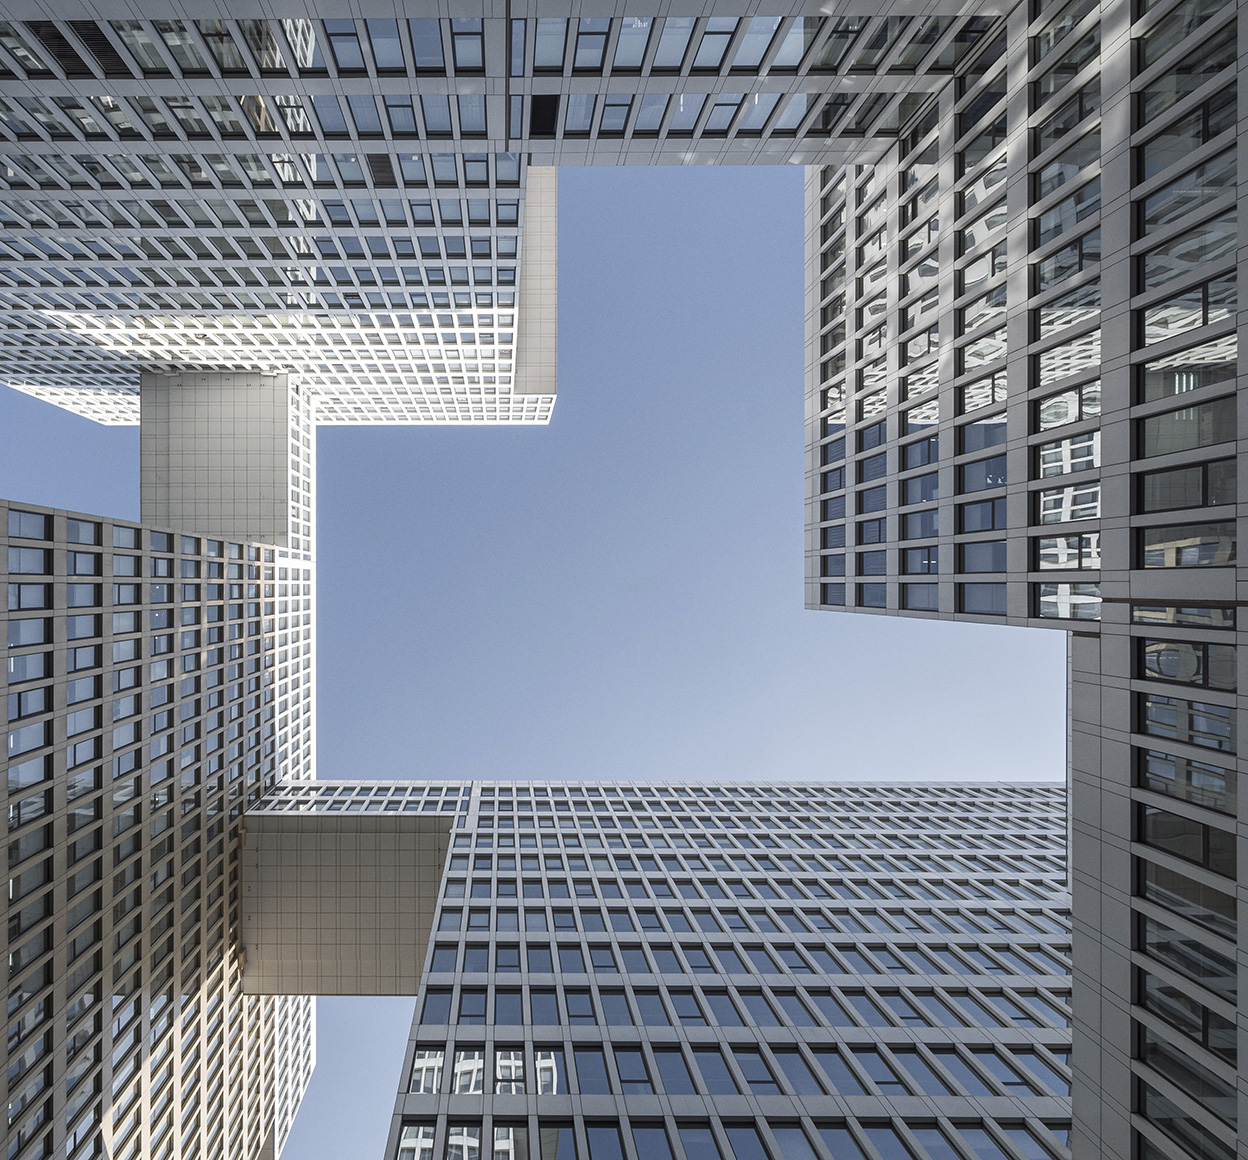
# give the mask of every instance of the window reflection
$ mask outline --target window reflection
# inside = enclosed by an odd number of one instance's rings
[[[444,1063],[444,1052],[440,1050],[416,1050],[409,1087],[411,1093],[434,1094],[440,1092]]]

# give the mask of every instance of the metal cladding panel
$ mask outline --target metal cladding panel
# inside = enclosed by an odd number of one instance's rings
[[[415,995],[418,989],[450,837],[448,819],[414,817],[340,816],[321,813],[248,816],[242,859],[242,939],[245,956],[242,986],[249,994],[356,995]]]

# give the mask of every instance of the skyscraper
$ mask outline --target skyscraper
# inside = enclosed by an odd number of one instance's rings
[[[826,167],[808,176],[808,606],[1055,628],[1069,633],[1069,724],[1075,965],[1075,1138],[1087,1156],[1232,1156],[1235,1151],[1236,1020],[1237,880],[1235,771],[1239,714],[1237,514],[1237,8],[1218,4],[1106,6],[1076,2],[1011,13],[996,41],[878,165],[861,169]]]
[[[490,784],[302,783],[279,787],[248,814],[248,826],[279,819],[439,817],[453,830],[387,1154],[400,1160],[615,1160],[672,1156],[773,1160],[902,1156],[934,1160],[966,1154],[986,1160],[1055,1160],[1069,1155],[1069,1000],[1064,788],[1059,785],[676,785],[637,783]]]
[[[8,1028],[8,1152],[10,1156],[139,1157],[274,1156],[283,1144],[314,1063],[313,1005],[310,998],[243,994],[239,872],[240,817],[284,772],[309,769],[303,750],[311,687],[300,666],[310,602],[301,569],[275,559],[276,549],[23,505],[3,505],[7,579]]]
[[[1208,0],[1071,2],[1055,7],[936,6],[631,13],[476,9],[396,19],[393,11],[257,13],[6,8],[0,15],[0,131],[6,138],[0,209],[0,311],[7,383],[104,423],[143,423],[144,506],[141,526],[19,504],[9,518],[10,1160],[65,1147],[68,1155],[242,1155],[280,1144],[310,1058],[305,1001],[246,998],[232,948],[239,812],[278,782],[313,776],[314,427],[318,423],[546,423],[555,400],[555,167],[561,164],[807,164],[808,606],[1056,627],[1071,633],[1071,770],[1076,975],[1075,1140],[1093,1156],[1230,1156],[1235,1148],[1237,891],[1234,764],[1237,747],[1236,546],[1237,8]],[[266,1061],[289,1049],[299,1061],[280,1083]],[[184,1021],[174,1059],[172,1006]]]

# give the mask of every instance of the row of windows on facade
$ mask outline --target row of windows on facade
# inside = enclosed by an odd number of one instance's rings
[[[748,848],[824,848],[826,842],[816,831],[865,828],[865,823],[851,815],[843,816],[836,813],[837,803],[822,803],[811,816],[798,819],[770,812],[715,817],[708,814],[684,816],[690,804],[671,800],[644,802],[616,802],[614,811],[602,808],[606,803],[572,799],[566,803],[557,797],[551,802],[516,803],[512,805],[483,798],[477,805],[476,824],[486,828],[518,805],[539,815],[558,814],[558,819],[560,829],[593,828],[596,823],[606,828],[642,829],[650,832],[648,840],[660,848],[673,843],[678,850],[688,848],[680,835],[665,840],[657,831],[741,829],[760,833],[757,841],[743,834],[736,841]],[[937,822],[926,818],[915,820],[914,826],[920,829],[961,828],[981,823],[995,829],[1014,822],[1016,818],[990,817],[978,814],[961,821],[956,807],[942,801],[938,804],[949,810]],[[1025,817],[1042,830],[1051,823],[1044,815],[1027,813]],[[905,848],[909,845],[902,836],[888,835],[888,841]],[[702,848],[708,839],[695,832],[689,836]],[[764,836],[763,831],[781,831],[780,837]],[[574,846],[571,835],[564,835],[564,845]],[[520,824],[531,829],[531,820]],[[786,808],[795,808],[795,803],[785,803]]]
[[[399,225],[404,217],[401,199],[384,197],[339,199],[326,197],[256,200],[199,195],[192,199],[157,198],[83,201],[75,197],[50,199],[8,196],[0,200],[4,223],[11,228],[78,230],[82,235],[72,241],[60,234],[32,249],[30,240],[6,239],[23,256],[40,261],[42,252],[57,257],[54,240],[78,260],[92,252],[111,258],[100,239],[121,247],[114,232],[158,228],[187,231],[184,242],[197,230],[222,228],[325,227]],[[312,154],[318,165],[309,171],[315,184],[333,181],[335,172],[345,188],[364,187],[366,171],[379,192],[403,186],[480,189],[490,186],[489,157],[483,154],[422,153],[366,154],[367,171],[357,154],[338,154]],[[244,185],[223,155],[205,155],[201,162],[191,155],[171,154],[109,155],[128,189],[140,191],[156,187],[174,189],[182,186],[181,172],[194,189],[206,182],[201,173],[212,173],[224,191]],[[85,155],[74,159],[58,154],[16,159],[39,187],[120,189],[119,177]],[[285,155],[269,157],[275,168],[271,174],[260,154],[235,154],[251,185],[263,188],[286,183]],[[494,154],[496,186],[516,186],[521,181],[518,154]],[[425,203],[419,199],[408,205],[413,225],[431,224]],[[305,240],[286,231],[289,244],[299,252],[312,253]],[[273,257],[289,257],[283,242],[264,240]],[[255,239],[239,240],[240,250],[257,257]]]
[[[1133,529],[1135,568],[1221,567],[1233,564],[1237,557],[1237,533],[1233,519],[1207,522],[1168,524]],[[1167,505],[1213,501],[1210,506],[1228,505],[1227,484],[1236,476],[1229,463],[1222,461],[1165,470],[1139,482],[1141,495],[1159,511],[1181,510]],[[1064,524],[1101,518],[1101,484],[1097,482],[1031,492],[1034,524]],[[1100,532],[1030,538],[1032,571],[1100,567]],[[955,505],[958,535],[1008,529],[1007,500],[1003,498]],[[939,534],[939,510],[917,513],[899,513],[897,525],[900,540],[934,538]],[[969,541],[958,543],[957,571],[993,571],[987,566],[1001,561],[993,556],[992,541]],[[855,528],[859,545],[887,542],[887,516],[858,521]],[[866,499],[859,492],[858,515],[888,509],[882,487]],[[845,519],[845,497],[822,501],[819,512],[824,521]],[[821,530],[822,549],[845,547],[845,524]],[[903,571],[912,564],[916,571],[936,570],[937,558],[909,557],[904,552],[898,559]],[[880,555],[866,554],[861,563],[879,575],[889,571]],[[842,569],[824,575],[844,574]]]
[[[546,879],[499,879],[449,880],[443,890],[443,898],[539,898],[674,899],[681,897],[698,901],[771,895],[738,881],[728,883],[654,880],[604,880],[552,878]],[[958,878],[929,882],[902,877],[899,882],[886,876],[907,874],[884,863],[871,878],[842,880],[840,868],[821,872],[833,876],[831,881],[802,880],[800,885],[786,883],[781,889],[791,899],[839,899],[845,901],[918,898],[925,900],[940,898],[1002,901],[1043,900],[1050,895],[1052,884],[1044,879],[1015,880],[1008,887],[996,881]],[[1164,675],[1172,671],[1186,673],[1189,665],[1200,665],[1199,673],[1189,683],[1222,689],[1230,679],[1221,649],[1232,646],[1203,646],[1214,651],[1212,658],[1198,646],[1165,642],[1140,663],[1146,674],[1161,680],[1177,679]],[[1038,867],[1050,873],[1060,872],[1060,865]],[[853,868],[853,873],[868,872],[869,867]]]
[[[557,943],[542,943],[525,943],[523,959],[528,974],[553,974],[557,961],[560,974],[612,973],[639,974],[770,974],[825,975],[921,974],[1063,975],[1069,970],[1067,959],[1052,952],[1069,952],[1069,945],[965,945],[883,946],[850,944],[756,945],[752,946],[665,944]],[[1158,807],[1142,807],[1140,826],[1142,839],[1194,862],[1208,856],[1221,873],[1234,877],[1234,863],[1228,864],[1226,831],[1202,828]],[[491,973],[490,958],[496,975],[521,972],[521,945],[501,943],[493,947],[470,943],[463,947],[440,943],[435,945],[428,970],[442,972],[474,974]],[[621,928],[631,934],[632,926]]]
[[[447,869],[452,874],[474,872],[514,873],[518,869],[526,873],[565,871],[582,874],[590,870],[614,877],[613,872],[658,874],[662,870],[679,874],[711,870],[725,876],[742,872],[757,873],[760,867],[771,870],[778,868],[765,854],[756,863],[734,852],[731,843],[721,843],[720,848],[730,853],[684,854],[683,858],[668,854],[614,855],[569,853],[565,856],[557,854],[522,854],[518,865],[514,854],[501,854],[497,857],[479,852],[471,860],[467,854],[452,854]],[[1062,856],[1040,854],[1036,860],[1004,857],[996,853],[991,857],[969,851],[959,856],[930,854],[914,855],[899,853],[891,856],[854,854],[809,858],[803,863],[789,855],[782,856],[783,869],[801,869],[821,872],[830,868],[856,874],[882,872],[894,874],[910,871],[946,876],[949,872],[999,874],[1003,867],[1045,872],[1065,864]],[[755,893],[764,898],[780,898],[776,888],[766,881],[753,883]],[[737,880],[726,884],[728,891],[737,897],[753,898],[750,887]],[[726,898],[724,890],[704,879],[702,888],[715,898]],[[782,843],[789,848],[805,845],[822,848],[822,843],[813,839]],[[782,845],[774,839],[759,843],[776,850]],[[1047,835],[1038,844],[1058,845]]]
[[[1164,282],[1178,278],[1202,279],[1178,292],[1171,291],[1135,314],[1141,348],[1172,340],[1185,333],[1233,320],[1236,301],[1234,274],[1207,278],[1208,266],[1225,261],[1234,238],[1233,218],[1224,215],[1184,233],[1141,261],[1157,256],[1165,260]],[[1169,353],[1138,365],[1136,396],[1143,402],[1232,378],[1236,348],[1234,335],[1228,334],[1188,352],[1193,366],[1183,369]],[[1031,356],[1033,387],[1043,387],[1099,369],[1101,350],[1101,331],[1091,330]],[[1047,338],[1099,317],[1099,280],[1093,280],[1032,310],[1040,336]],[[1002,293],[992,291],[995,304],[987,324],[998,323],[997,328],[981,333],[955,350],[954,377],[985,374],[1008,355]],[[940,326],[935,322],[901,346],[898,366],[908,372],[901,378],[899,401],[905,401],[935,387],[936,364],[910,367],[940,350]],[[889,370],[887,355],[882,354],[857,370],[858,392],[868,392],[856,403],[859,422],[884,412],[888,406],[888,384],[897,375]],[[844,372],[849,355],[843,349],[820,363],[821,382]],[[860,360],[887,342],[887,324],[870,332],[875,348],[863,350]],[[828,404],[842,413],[843,386],[828,387]],[[820,338],[830,349],[842,339],[843,328],[837,327]],[[906,418],[922,427],[926,412],[919,410]],[[987,386],[977,381],[962,388]]]
[[[942,990],[806,992],[802,994],[767,991],[596,990],[571,987],[528,990],[495,988],[492,1009],[487,989],[464,987],[457,992],[439,988],[427,989],[421,1009],[420,1026],[558,1027],[597,1026],[764,1028],[796,1027],[803,1036],[830,1026],[840,1038],[864,1028],[990,1028],[998,1038],[1004,1028],[1044,1030],[1064,1039],[1068,1018],[1061,995],[1019,991],[987,994]]]
[[[178,287],[227,287],[231,294],[109,292],[0,294],[0,303],[17,310],[52,307],[92,311],[169,310],[178,314],[195,309],[241,311],[259,306],[268,309],[308,307],[350,311],[428,309],[428,296],[422,293],[322,292],[306,301],[279,300],[271,294],[238,292],[236,276],[224,268],[207,271],[199,267],[164,272],[154,267],[80,270],[74,273],[46,267],[37,273],[30,268],[0,267],[0,277],[10,284],[75,287],[86,285]],[[237,275],[248,285],[296,286],[314,283],[318,286],[474,286],[482,296],[481,287],[515,285],[515,266],[381,266],[290,268],[280,271],[268,266]],[[135,354],[155,354],[163,359],[162,370],[182,359],[197,366],[204,361],[202,335],[172,332],[157,340],[147,337],[134,342]],[[240,355],[215,354],[208,362],[228,364],[228,369],[237,369]],[[475,343],[478,336],[469,332],[457,337],[453,332],[442,337],[444,343]],[[98,324],[115,334],[129,323],[106,317]],[[244,348],[258,345],[253,337],[236,337],[233,343]],[[290,339],[266,335],[267,343],[289,344]],[[373,351],[367,357],[389,359],[391,352]],[[407,334],[408,345],[420,345],[414,331]],[[24,343],[21,358],[31,361],[29,344]],[[483,332],[480,341],[493,344],[495,335]],[[438,335],[426,335],[426,345],[438,343]],[[255,359],[250,350],[240,357],[249,364]],[[510,360],[512,351],[504,348],[498,356]],[[481,357],[494,358],[496,353],[487,347]],[[63,336],[54,340],[56,346],[69,346]],[[501,291],[498,298],[515,298],[511,291]],[[475,359],[477,352],[469,348],[464,356]],[[95,385],[99,380],[91,379],[81,385]],[[296,327],[294,339],[302,338]]]
[[[514,235],[466,238],[462,235],[402,237],[340,235],[287,239],[300,256],[311,257],[314,245],[322,260],[389,262],[393,255],[399,260],[420,257],[425,260],[460,259],[487,260],[493,258],[516,259],[518,238]],[[125,258],[162,262],[219,261],[219,257],[202,239],[174,238],[145,239],[113,240],[113,248]],[[55,263],[87,256],[81,244],[66,240],[61,251],[51,244],[34,249],[15,239],[9,239],[9,250],[1,256]],[[77,278],[90,284],[120,285],[133,280],[131,267],[90,266],[77,270]],[[220,281],[235,286],[234,276],[247,277],[242,265],[250,259],[239,253],[225,238],[208,236],[218,250],[241,265],[210,267]],[[325,281],[329,276],[324,266],[284,267],[284,273],[293,280],[296,273],[309,284]],[[25,265],[9,270],[9,274],[36,274],[41,281],[61,281],[57,265],[45,270]],[[89,245],[94,257],[113,257],[102,240]],[[397,282],[398,274],[383,275],[380,267],[370,273],[370,278]],[[282,240],[272,237],[272,248],[283,249]],[[193,266],[186,273],[197,277],[204,271]],[[256,245],[239,246],[243,251],[259,251]],[[493,319],[480,324],[492,329]],[[349,219],[339,224],[352,225]],[[417,273],[411,280],[420,281]],[[264,257],[257,252],[250,256]]]
[[[822,1160],[943,1160],[956,1155],[954,1140],[979,1160],[1047,1160],[1068,1155],[1071,1122],[1065,1119],[987,1121],[972,1117],[955,1121],[906,1121],[882,1119],[817,1121],[810,1131],[791,1122],[765,1124],[761,1121],[737,1120],[727,1122],[684,1119],[666,1125],[650,1119],[626,1123],[627,1147],[618,1120],[594,1119],[576,1127],[566,1121],[536,1120],[535,1148],[530,1151],[528,1123],[497,1123],[493,1128],[492,1160],[634,1160],[634,1156],[673,1160],[682,1155],[688,1160]],[[482,1126],[458,1121],[445,1123],[445,1160],[482,1160]],[[436,1125],[416,1122],[403,1125],[396,1160],[435,1160]],[[1162,1153],[1154,1152],[1147,1160],[1162,1160]]]
[[[533,1046],[532,1095],[578,1094],[757,1095],[866,1095],[992,1096],[1002,1094],[966,1061],[968,1056],[1011,1095],[1069,1095],[1069,1082],[1038,1049],[1013,1048],[1007,1058],[990,1048],[969,1049],[964,1056],[951,1046],[938,1046],[925,1053],[913,1047],[883,1047],[879,1045],[820,1047],[809,1050],[818,1067],[812,1069],[805,1054],[790,1045],[764,1049],[756,1042],[729,1045],[726,1053],[718,1046],[694,1046],[691,1051],[700,1085],[695,1084],[687,1066],[688,1055],[675,1043],[661,1047],[652,1042],[648,1053],[637,1042],[576,1046],[571,1051],[573,1069],[566,1068],[564,1046]],[[408,1092],[440,1095],[448,1080],[450,1094],[526,1094],[526,1049],[497,1047],[493,1051],[493,1084],[487,1081],[487,1052],[475,1045],[453,1051],[453,1064],[446,1066],[447,1051],[437,1048],[416,1048]],[[1065,1066],[1069,1052],[1069,1043],[1047,1049]]]
[[[1041,618],[1099,620],[1101,613],[1100,585],[1095,583],[1059,583],[1031,584],[1031,614]],[[1010,614],[1006,585],[998,583],[954,584],[954,609],[944,609],[981,615],[1005,616]],[[901,583],[899,596],[901,609],[920,611],[942,611],[938,584]],[[870,608],[888,608],[888,583],[860,583],[854,589],[856,606]],[[821,583],[819,603],[831,606],[844,606],[851,588],[842,583]],[[1192,612],[1202,614],[1207,610],[1193,607]],[[1154,673],[1141,673],[1147,677]],[[1157,674],[1158,679],[1167,679]]]
[[[20,142],[69,139],[173,142],[215,140],[314,142],[342,140],[469,140],[489,138],[489,103],[485,95],[347,95],[254,94],[235,97],[115,97],[55,98],[55,110],[39,98],[0,99],[0,125]],[[790,139],[805,127],[806,135],[825,136],[848,114],[852,98],[817,93],[638,94],[628,92],[537,95],[529,98],[528,136],[591,136],[726,135],[731,131],[756,138],[766,131]],[[179,173],[194,185],[303,187],[335,181],[325,153],[158,155],[99,157],[15,154],[10,187],[118,186],[118,176],[131,188],[177,185]],[[367,174],[380,189],[395,186],[392,156],[370,153]],[[508,104],[507,138],[525,137],[524,97],[514,95]],[[883,110],[888,97],[866,98],[848,129],[856,133]],[[365,172],[349,154],[344,184],[364,184]],[[907,118],[920,97],[902,96],[894,111],[894,120]]]
[[[478,829],[477,846],[489,845],[492,830],[588,830],[603,829],[610,849],[621,849],[628,845],[639,850],[649,845],[657,849],[707,849],[714,843],[703,831],[721,828],[714,820],[698,818],[596,813],[586,810],[554,817],[542,810],[535,815],[485,812],[473,817],[465,813],[455,820],[456,829]],[[728,850],[735,844],[749,850],[799,849],[804,846],[815,849],[876,845],[846,832],[867,827],[865,823],[821,818],[821,829],[841,832],[835,841],[808,833],[802,838],[769,836],[763,832],[785,824],[771,819],[746,819],[725,827],[759,832],[757,839],[744,833],[733,838],[718,836],[714,842]],[[966,829],[981,821],[994,829],[1008,825],[1016,819],[975,815],[962,816],[950,814],[938,823],[929,821],[915,828],[941,830]],[[882,849],[925,849],[931,845],[891,834]],[[991,849],[1024,849],[1027,845],[999,834],[984,842]],[[799,871],[802,867],[788,854],[777,855],[781,869]],[[587,832],[584,837],[586,848],[601,849],[604,838]],[[881,819],[882,825],[908,829],[902,818]],[[554,834],[541,834],[544,848],[559,845]],[[580,845],[572,833],[562,833],[565,846]],[[770,856],[754,854],[770,869],[775,869]],[[524,834],[522,846],[529,849],[537,837]],[[1044,826],[1032,815],[1025,815],[1017,820]],[[668,838],[659,831],[689,831],[687,837],[677,832]],[[649,831],[644,835],[634,833],[622,835],[610,831]],[[936,839],[937,844],[945,844],[947,839]],[[1044,839],[1030,843],[1045,845]]]
[[[179,553],[183,556],[206,556],[218,559],[272,563],[274,549],[182,535],[147,529],[148,549],[153,552]],[[54,538],[54,516],[11,508],[8,512],[8,534],[10,538],[49,540]],[[65,517],[64,540],[71,544],[98,546],[102,543],[101,522]],[[112,525],[112,547],[135,550],[142,550],[143,528],[123,525]],[[249,567],[249,579],[259,579],[259,570]],[[305,572],[304,579],[310,579],[310,573]],[[264,579],[273,580],[271,572]]]
[[[862,933],[921,935],[966,933],[977,936],[1022,933],[1029,936],[1066,935],[1064,897],[1055,897],[1048,910],[986,909],[931,910],[926,908],[881,910],[871,906],[857,906],[852,910],[750,911],[751,920],[764,933],[777,933],[770,928],[777,923],[783,930],[801,935],[814,931],[857,934]],[[721,912],[662,911],[639,907],[631,911],[611,910],[609,930],[627,932],[687,934],[699,930],[720,934],[738,919]],[[522,916],[526,932],[607,930],[601,911],[591,907],[571,909],[526,908]],[[470,907],[466,919],[447,919],[446,930],[518,932],[521,912],[504,904],[497,907]],[[1210,776],[1194,766],[1191,775]]]
[[[1137,529],[1134,539],[1139,568],[1224,566],[1235,562],[1237,537],[1233,521],[1222,520],[1204,524],[1170,524]],[[1146,474],[1137,480],[1145,514],[1233,503],[1227,490],[1236,477],[1234,461],[1220,460]],[[1087,569],[1101,567],[1101,532],[1081,532],[1069,535],[1031,537],[1029,554],[1031,571]],[[1040,519],[1040,523],[1065,523],[1100,518],[1100,484],[1096,483],[1039,495],[1048,497],[1049,507],[1041,513],[1061,518]],[[963,535],[1008,529],[1006,498],[955,505],[955,533]],[[980,540],[956,544],[956,572],[1004,571],[1003,541]],[[902,513],[897,517],[898,540],[935,538],[939,533],[939,510]],[[854,530],[858,547],[888,542],[888,516],[855,521]],[[929,548],[900,550],[898,571],[913,572],[939,571],[939,561]],[[826,550],[846,547],[845,524],[820,528],[820,548]],[[820,504],[821,517],[826,521],[845,518],[843,496]],[[860,553],[859,567],[877,574],[887,574],[886,561],[878,554]]]
[[[1206,525],[1171,525],[1142,529],[1136,535],[1142,568],[1171,567],[1222,566],[1235,563],[1236,544],[1233,525],[1223,521]],[[1102,565],[1100,532],[1030,539],[1031,571],[1099,569]],[[898,549],[891,569],[888,551],[881,549],[859,552],[851,559],[857,575],[887,575],[891,571],[906,575],[925,575],[941,573],[939,547],[931,546]],[[1006,540],[979,540],[956,543],[952,550],[955,573],[1003,573],[1007,571],[1007,544]],[[845,529],[844,524],[821,528],[821,546],[824,550],[844,547]],[[821,556],[821,574],[826,577],[846,575],[846,555]],[[859,543],[885,543],[884,529],[858,523]],[[1220,627],[1234,628],[1234,610]],[[1218,606],[1218,617],[1227,606]],[[884,524],[882,519],[867,524]],[[950,557],[946,551],[946,572]]]
[[[1237,363],[1236,344],[1233,334],[1143,365],[1137,401],[1150,403],[1203,388],[1223,388],[1235,378]],[[1218,426],[1227,422],[1226,403],[1214,401],[1203,411],[1165,412],[1153,423],[1136,427],[1138,455],[1151,455],[1196,449],[1228,437]],[[1042,478],[1100,467],[1099,431],[1088,432],[1032,445],[1032,478]],[[923,433],[923,438],[898,448],[896,470],[911,470],[938,459],[939,443],[937,401],[933,399],[898,413],[895,418],[897,438]],[[1036,401],[1033,411],[1033,430],[1038,433],[1100,416],[1100,382],[1075,386]],[[971,454],[1007,442],[1008,415],[1004,412],[964,422],[955,428],[958,455]],[[828,391],[829,412],[820,419],[820,457],[823,467],[845,458],[847,446],[838,394]],[[889,419],[875,417],[887,409],[886,396],[879,392],[870,411],[860,410],[855,442],[859,457],[887,443]],[[1001,373],[959,388],[960,415],[1006,400],[1005,374]],[[859,483],[887,474],[885,455],[879,452],[858,460]],[[845,487],[843,468],[824,476],[825,491]],[[1156,501],[1141,496],[1143,511]]]
[[[1234,335],[1226,335],[1142,364],[1138,369],[1136,402],[1147,403],[1205,388],[1216,388],[1234,381],[1237,369],[1237,343]],[[1031,408],[1033,435],[1101,416],[1101,383],[1095,380],[1036,399]],[[932,398],[898,411],[893,420],[897,440],[921,434],[923,438],[898,450],[898,470],[914,469],[938,457],[939,442],[929,444],[941,423],[938,399]],[[1036,478],[1082,469],[1100,454],[1093,431],[1078,436],[1034,444]],[[854,447],[860,456],[888,443],[889,418],[879,418],[890,408],[886,391],[878,391],[859,402]],[[845,457],[846,444],[843,394],[839,386],[825,390],[824,412],[819,419],[820,459],[825,466]],[[956,426],[956,455],[972,454],[1007,442],[1009,416],[1003,411]],[[957,417],[1007,402],[1007,374],[1001,371],[956,387]],[[921,386],[923,394],[939,385],[934,375]],[[900,403],[910,399],[903,390]]]
[[[914,72],[954,25],[953,17],[883,18],[846,67],[845,60],[871,18],[799,18],[789,23],[778,17],[730,18],[644,17],[581,19],[572,24],[565,18],[509,21],[506,27],[508,74],[582,72],[640,73],[643,67],[659,72],[759,71],[873,71],[904,38],[908,43],[891,64],[897,71]],[[486,72],[486,30],[504,31],[501,22],[462,18],[447,21],[425,18],[402,21],[382,19],[355,20],[114,20],[106,26],[92,21],[64,22],[105,77],[176,75],[223,75],[326,75],[331,62],[339,76],[425,74],[480,74]],[[58,25],[50,21],[25,22],[25,29],[0,21],[0,43],[9,75],[43,77],[55,75],[48,62],[54,60],[67,77],[92,77],[97,73]],[[948,73],[996,22],[978,17],[964,20],[929,67]]]
[[[648,809],[660,798],[672,809],[683,808],[679,799],[717,799],[718,803],[755,811],[789,808],[820,812],[835,810],[839,816],[874,810],[881,805],[949,807],[964,802],[980,804],[1002,801],[1054,811],[1050,796],[1044,789],[992,785],[971,787],[942,786],[934,793],[928,787],[860,786],[750,786],[708,787],[693,785],[667,784],[660,786],[632,785],[621,787],[609,785],[510,785],[442,786],[404,783],[376,786],[321,784],[317,787],[283,786],[280,793],[295,799],[330,794],[389,794],[466,797],[476,796],[483,806],[486,799],[499,798],[499,808],[510,808],[506,803],[546,798],[615,799],[614,805]]]

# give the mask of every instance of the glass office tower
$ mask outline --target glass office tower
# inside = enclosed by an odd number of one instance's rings
[[[963,784],[791,785],[569,784],[293,788],[264,800],[263,812],[454,808],[455,826],[386,1160],[672,1160],[953,1160],[1058,1160],[1069,1156],[1069,940],[1064,787]]]

